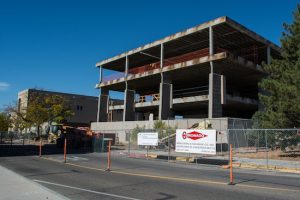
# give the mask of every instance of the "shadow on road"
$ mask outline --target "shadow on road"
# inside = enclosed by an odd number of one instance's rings
[[[0,157],[20,156],[40,155],[39,154],[39,147],[38,145],[28,144],[23,145],[21,144],[15,144],[11,145],[5,144],[0,144]],[[63,148],[59,148],[54,144],[46,144],[42,146],[42,155],[61,154],[63,154]],[[91,147],[83,147],[81,148],[67,148],[67,153],[70,154],[82,154],[89,153],[93,152]]]

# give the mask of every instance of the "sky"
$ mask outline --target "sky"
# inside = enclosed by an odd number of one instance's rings
[[[95,67],[96,62],[116,55],[202,23],[221,16],[227,16],[231,18],[280,46],[280,37],[283,30],[282,26],[283,22],[292,23],[292,14],[300,0],[183,0],[126,0],[42,0],[33,1],[29,0],[0,0],[0,109],[16,101],[18,92],[29,88],[40,88],[46,90],[96,96],[100,92],[94,88],[99,78],[99,69]]]

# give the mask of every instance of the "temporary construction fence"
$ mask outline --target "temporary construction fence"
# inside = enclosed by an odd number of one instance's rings
[[[232,144],[233,150],[233,156],[234,162],[243,165],[253,165],[265,168],[279,168],[300,169],[300,131],[296,129],[228,129],[228,140],[229,144]]]
[[[225,131],[217,131],[216,148],[216,155],[206,155],[195,153],[184,153],[175,151],[176,145],[176,129],[174,128],[168,127],[156,129],[147,129],[138,127],[130,130],[125,130],[126,138],[127,143],[119,143],[115,142],[112,147],[113,152],[118,152],[129,157],[142,158],[154,158],[166,160],[174,162],[188,162],[197,164],[198,163],[214,164],[219,165],[228,163],[228,151],[227,136]],[[153,133],[157,133],[158,139],[157,144],[153,145],[138,145],[138,135],[145,133],[149,134]],[[105,137],[110,134],[115,133],[116,141],[118,141],[118,132],[121,131],[113,130],[107,130],[100,133]]]
[[[66,145],[66,154],[98,152],[107,152],[109,141],[111,141],[111,148],[114,156],[117,154],[130,157],[151,159],[149,158],[163,159],[172,162],[186,162],[202,164],[227,165],[229,162],[229,146],[232,145],[233,155],[233,165],[253,166],[272,169],[286,168],[300,170],[300,131],[296,129],[230,129],[216,130],[216,154],[212,155],[196,153],[183,153],[175,151],[176,145],[176,128],[167,123],[158,125],[157,128],[149,129],[142,127],[137,127],[133,129],[123,129],[126,139],[125,143],[119,141],[120,134],[120,130],[110,130],[102,131],[96,134],[88,141],[76,148],[68,141]],[[34,137],[10,132],[0,132],[0,141],[1,156],[23,154],[33,155],[46,154],[64,154],[64,143],[59,147],[55,144],[49,144],[45,138],[41,142]],[[138,145],[138,133],[157,133],[158,139],[157,145]],[[39,147],[41,143],[42,148]]]
[[[170,161],[181,161],[220,165],[227,165],[229,162],[229,146],[232,145],[233,155],[233,164],[236,165],[252,166],[266,168],[287,168],[300,170],[300,131],[296,129],[238,129],[216,130],[216,154],[214,155],[190,153],[181,153],[175,151],[176,128],[168,127],[153,129],[147,129],[139,127],[129,130],[125,130],[127,143],[123,144],[114,143],[113,150],[119,150],[119,152],[127,155],[130,157],[153,158],[164,159]],[[138,133],[158,133],[158,145],[138,145]],[[115,138],[119,137],[116,130],[110,130],[108,131],[103,131],[104,136],[108,134],[116,133]]]

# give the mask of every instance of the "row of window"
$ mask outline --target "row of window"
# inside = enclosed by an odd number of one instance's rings
[[[78,111],[82,111],[83,110],[83,106],[81,105],[77,105],[77,109]]]

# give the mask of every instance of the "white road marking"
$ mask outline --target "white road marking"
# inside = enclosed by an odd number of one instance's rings
[[[112,197],[120,198],[120,199],[137,200],[141,200],[139,199],[123,196],[107,193],[95,191],[87,189],[75,187],[61,184],[49,182],[35,179],[33,181],[40,183],[42,183],[52,185],[68,188],[72,189],[77,190],[88,192],[96,194],[104,195]]]

